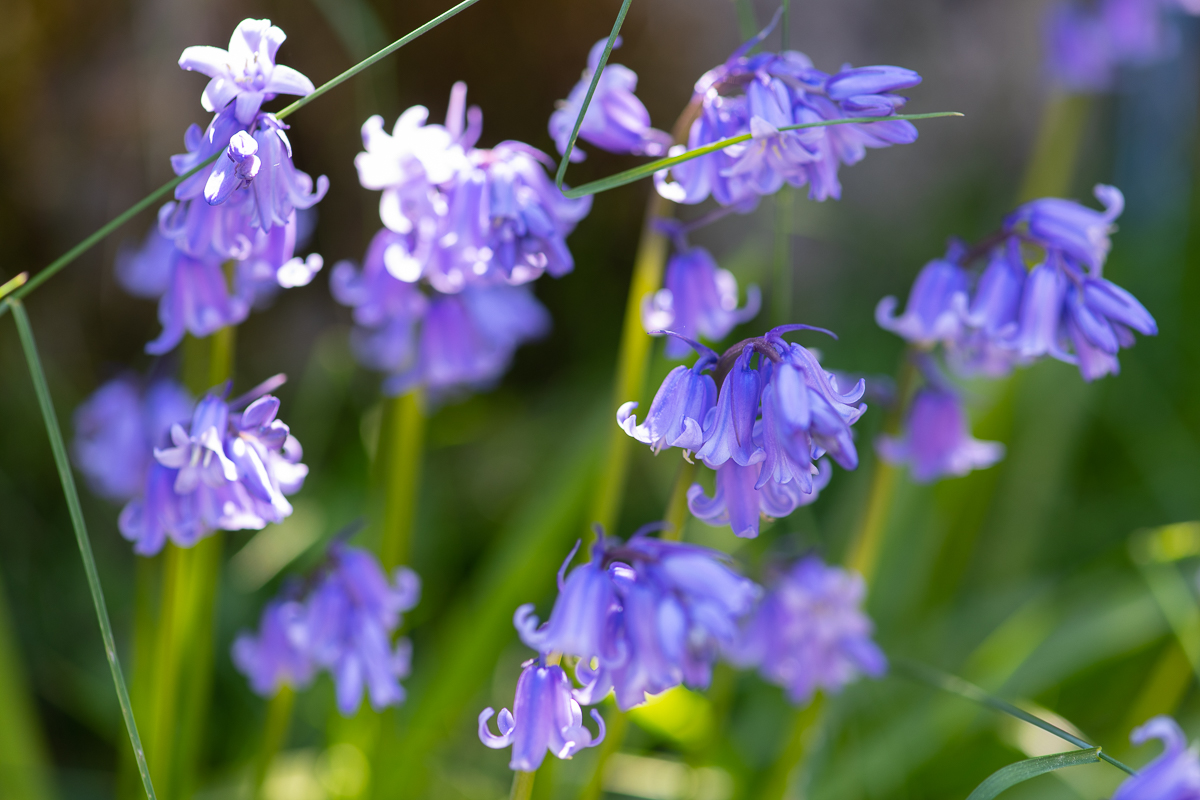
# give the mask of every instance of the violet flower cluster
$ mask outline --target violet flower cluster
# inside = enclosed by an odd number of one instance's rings
[[[1051,7],[1046,23],[1045,38],[1047,69],[1053,81],[1069,91],[1086,93],[1111,91],[1120,67],[1152,64],[1171,56],[1179,47],[1178,36],[1169,23],[1170,13],[1200,14],[1200,4],[1194,0],[1098,0],[1089,4],[1076,0],[1061,0]]]
[[[176,175],[190,175],[175,188],[175,200],[161,207],[157,224],[140,249],[123,251],[116,268],[119,281],[130,294],[159,300],[158,315],[164,330],[145,349],[153,355],[173,350],[187,332],[200,338],[244,320],[253,306],[262,304],[282,288],[306,285],[323,264],[320,255],[297,258],[298,210],[311,209],[326,193],[329,181],[323,176],[316,181],[294,167],[287,126],[260,107],[280,94],[305,96],[315,90],[311,82],[297,70],[275,63],[276,54],[286,35],[267,20],[246,19],[236,27],[227,50],[209,46],[187,47],[179,61],[181,68],[210,76],[201,99],[204,109],[215,114],[205,129],[193,124],[184,135],[187,152],[170,159]],[[231,276],[223,265],[233,263]]]
[[[850,428],[868,408],[859,402],[866,390],[863,379],[845,394],[839,390],[837,378],[823,368],[810,350],[782,339],[786,332],[812,328],[802,325],[786,325],[734,345],[721,356],[694,341],[686,340],[700,355],[692,367],[678,366],[667,375],[641,425],[634,416],[637,403],[626,403],[618,410],[617,421],[630,436],[648,445],[657,453],[668,447],[679,447],[716,471],[716,491],[710,499],[698,483],[689,488],[688,505],[693,515],[713,525],[730,525],[737,536],[757,537],[760,517],[778,518],[814,501],[833,475],[826,454],[845,469],[856,469],[859,460]]]
[[[512,770],[535,770],[548,750],[565,759],[583,747],[598,745],[604,735],[603,722],[593,709],[592,716],[601,727],[595,739],[582,725],[581,706],[600,702],[611,690],[622,711],[643,704],[649,696],[683,684],[700,689],[709,685],[713,663],[737,639],[740,621],[751,610],[761,591],[757,585],[733,572],[720,552],[693,545],[656,539],[646,535],[657,526],[646,526],[625,542],[599,534],[590,561],[565,574],[580,544],[567,556],[558,573],[559,593],[548,620],[539,627],[532,603],[519,607],[513,620],[523,642],[542,655],[527,664],[519,682],[513,713],[500,712],[498,737],[487,728],[495,710],[487,708],[479,715],[479,736],[486,746],[497,748],[513,745]],[[562,667],[549,663],[550,656],[577,658],[574,673],[582,688],[574,688]]]
[[[221,394],[208,394],[194,407],[185,390],[169,381],[156,381],[144,391],[130,378],[118,378],[101,387],[75,411],[76,438],[72,448],[76,463],[97,493],[126,503],[119,517],[119,529],[140,556],[158,553],[169,539],[179,547],[189,547],[214,530],[262,529],[269,522],[280,522],[293,512],[286,497],[300,489],[307,474],[300,445],[284,423],[276,418],[280,401],[269,394],[228,403]]]
[[[747,211],[755,207],[760,196],[776,193],[785,183],[798,187],[808,185],[811,199],[840,198],[839,167],[860,162],[868,149],[915,142],[919,134],[908,120],[886,120],[904,106],[906,99],[895,92],[920,84],[921,76],[910,70],[894,66],[846,67],[832,75],[816,69],[807,55],[796,51],[749,53],[769,33],[770,27],[737,49],[725,63],[709,71],[696,83],[693,101],[699,112],[690,128],[687,145],[670,148],[673,155],[737,136],[750,135],[750,140],[684,163],[656,174],[655,181],[660,195],[675,202],[693,204],[712,196],[720,205]],[[781,130],[792,125],[861,117],[881,118],[879,122],[843,124],[795,130]]]
[[[460,82],[453,87],[445,125],[427,124],[428,110],[419,105],[406,110],[388,135],[379,116],[371,117],[362,128],[365,151],[355,158],[362,186],[381,191],[380,215],[385,227],[374,237],[360,271],[350,262],[339,262],[330,277],[334,298],[355,310],[354,350],[363,365],[389,373],[383,389],[393,395],[421,385],[438,394],[487,386],[502,376],[519,344],[542,335],[549,329],[549,315],[525,285],[546,273],[558,277],[572,271],[574,261],[564,239],[590,209],[590,198],[568,200],[544,172],[554,162],[545,154],[521,142],[507,141],[489,149],[475,147],[482,130],[482,114],[477,107],[466,108],[466,85]]]
[[[1163,745],[1162,753],[1139,771],[1125,780],[1113,794],[1112,800],[1193,800],[1200,797],[1200,758],[1195,747],[1189,747],[1183,731],[1175,720],[1166,716],[1156,716],[1132,732],[1131,741],[1136,745],[1141,745],[1152,739],[1158,739]]]
[[[949,369],[962,376],[1004,377],[1018,366],[1028,365],[1048,356],[1077,366],[1086,382],[1119,372],[1118,351],[1134,345],[1135,333],[1157,335],[1156,321],[1129,292],[1102,277],[1114,224],[1123,209],[1124,198],[1117,188],[1099,184],[1094,192],[1105,208],[1101,212],[1066,199],[1046,198],[1026,203],[1006,218],[1000,232],[973,250],[954,240],[945,256],[926,264],[912,286],[904,312],[896,316],[897,299],[887,296],[876,308],[876,322],[924,351],[942,345]],[[997,448],[972,440],[966,430],[961,403],[954,388],[925,368],[926,380],[936,387],[918,395],[901,438],[884,442],[880,452],[889,460],[910,462],[918,479],[929,480],[992,464],[1000,457]],[[973,261],[986,257],[986,266],[977,275],[969,271]]]
[[[621,64],[606,64],[580,128],[579,138],[609,152],[651,156],[664,156],[671,143],[671,135],[652,127],[649,112],[635,94],[638,79],[636,73]],[[565,101],[561,101],[549,120],[549,131],[559,153],[564,153],[607,42],[603,38],[595,43],[589,52],[586,70]],[[576,146],[572,151],[570,161],[577,162],[584,160],[586,154]],[[614,50],[622,45],[621,36],[614,40]]]
[[[744,626],[736,642],[727,652],[730,661],[741,668],[757,668],[764,678],[783,687],[793,704],[807,704],[817,689],[835,693],[862,675],[880,678],[887,670],[887,658],[871,638],[873,623],[861,609],[866,589],[862,576],[823,563],[819,557],[812,555],[799,560],[774,581]]]
[[[240,633],[232,647],[233,663],[248,679],[253,690],[263,696],[272,696],[285,686],[299,689],[307,687],[320,670],[328,671],[335,683],[338,708],[344,716],[352,716],[361,706],[364,688],[375,711],[404,702],[405,692],[399,681],[410,673],[411,643],[406,637],[391,642],[404,614],[418,603],[421,583],[415,572],[400,566],[388,577],[373,554],[337,541],[330,546],[326,561],[305,587],[293,581],[263,609],[258,633]]]

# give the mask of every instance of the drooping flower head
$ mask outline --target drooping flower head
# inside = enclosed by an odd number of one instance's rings
[[[95,493],[113,501],[128,501],[143,491],[148,471],[154,462],[153,449],[168,442],[167,435],[172,426],[191,417],[194,403],[185,389],[170,379],[155,380],[146,387],[133,376],[121,376],[104,384],[77,408],[74,415],[75,438],[72,447],[73,460]]]
[[[251,397],[227,403],[222,394],[210,393],[197,404],[188,429],[179,423],[171,425],[169,446],[151,448],[154,461],[147,474],[144,491],[129,501],[119,516],[119,528],[140,556],[157,554],[169,537],[179,547],[189,547],[214,530],[262,529],[269,522],[280,522],[293,512],[285,496],[299,490],[307,473],[299,443],[284,424],[275,418],[280,402],[268,393],[256,398]],[[243,412],[236,410],[251,399]]]
[[[699,203],[710,195],[720,204],[746,210],[754,207],[758,197],[778,191],[785,182],[796,187],[808,185],[811,199],[840,198],[839,166],[859,163],[868,149],[915,142],[918,133],[909,121],[884,119],[895,114],[907,100],[894,92],[917,85],[922,78],[911,70],[888,66],[846,68],[833,75],[815,69],[807,56],[798,51],[747,53],[769,33],[770,27],[735,51],[725,63],[707,72],[696,84],[693,102],[699,105],[699,115],[691,127],[686,150],[694,149],[731,137],[750,134],[751,140],[670,168],[673,182],[669,182],[665,171],[655,176],[659,193],[668,199],[683,203]],[[786,126],[837,119],[879,116],[880,121],[784,131]]]
[[[694,339],[722,340],[738,325],[754,318],[760,309],[761,295],[757,286],[749,286],[745,307],[738,309],[738,288],[736,278],[727,270],[721,269],[706,248],[696,247],[677,251],[668,261],[665,271],[663,288],[643,301],[642,315],[644,328],[652,334],[667,330]],[[683,359],[692,351],[684,340],[669,336],[666,343],[667,358]]]
[[[559,652],[580,658],[575,675],[586,687],[575,694],[584,705],[599,701],[612,689],[622,710],[641,704],[646,697],[684,683],[700,689],[709,685],[712,665],[722,646],[732,644],[740,618],[749,611],[759,593],[757,585],[733,572],[722,553],[702,547],[648,537],[649,525],[625,542],[602,536],[593,548],[591,560],[562,577],[575,551],[570,554],[559,573],[559,595],[547,623],[539,627],[531,604],[520,607],[513,619],[524,643],[541,652]]]
[[[863,675],[879,678],[886,670],[887,662],[883,653],[871,639],[873,624],[861,608],[866,586],[861,576],[825,564],[816,555],[801,559],[774,581],[744,628],[735,646],[727,651],[732,662],[741,667],[757,667],[764,678],[783,687],[794,704],[806,704],[818,689],[834,693]]]
[[[907,464],[914,480],[921,483],[965,475],[973,470],[988,468],[1003,458],[1005,448],[1001,443],[976,440],[971,436],[961,398],[956,392],[946,387],[929,385],[916,392],[900,437],[883,436],[877,443],[877,450],[884,459],[894,464]]]
[[[1125,201],[1117,188],[1098,184],[1094,192],[1106,208],[1101,212],[1069,200],[1049,197],[1024,204],[1006,219],[1000,232],[974,251],[953,243],[945,259],[927,265],[915,283],[904,316],[893,318],[894,298],[884,298],[877,308],[878,324],[927,349],[940,342],[946,347],[949,364],[960,374],[997,377],[1047,356],[1078,366],[1085,381],[1119,371],[1118,352],[1134,343],[1134,332],[1155,336],[1158,328],[1152,316],[1132,295],[1103,277],[1103,267],[1111,246],[1110,236]],[[988,264],[976,281],[967,270],[972,260],[988,255]]]
[[[232,646],[235,665],[248,677],[255,692],[270,697],[284,684],[303,689],[320,669],[328,670],[335,683],[339,711],[349,717],[361,706],[364,688],[375,711],[403,702],[406,693],[399,682],[410,672],[411,644],[407,637],[391,642],[404,613],[416,605],[421,591],[418,575],[402,566],[389,578],[371,553],[336,541],[329,548],[327,559],[305,585],[293,580],[284,587],[282,594],[265,607],[257,635],[242,633]]]
[[[730,524],[738,536],[757,536],[760,514],[776,518],[816,499],[816,493],[828,483],[830,470],[818,464],[826,453],[845,469],[855,469],[859,460],[850,428],[867,409],[860,401],[865,391],[865,380],[843,395],[833,374],[825,370],[807,348],[783,340],[783,334],[811,326],[790,325],[774,328],[763,336],[738,342],[721,356],[699,343],[680,337],[701,354],[693,368],[678,367],[670,373],[657,394],[645,421],[639,426],[634,415],[637,403],[625,403],[617,412],[617,422],[631,436],[650,445],[658,452],[671,445],[690,451],[717,474],[717,493],[710,499],[698,483],[689,490],[689,508],[695,516],[715,525]]]
[[[657,156],[664,155],[671,143],[670,135],[652,127],[649,112],[635,94],[638,79],[636,73],[624,66],[610,63],[605,66],[579,131],[579,138],[612,153]],[[607,42],[606,38],[595,43],[589,52],[586,70],[565,101],[561,101],[549,120],[549,131],[560,154],[564,152]],[[574,162],[583,161],[586,154],[576,145],[570,158]],[[616,37],[613,49],[621,46],[622,37]]]
[[[571,683],[562,667],[557,664],[548,664],[540,657],[526,662],[517,684],[512,712],[502,708],[497,720],[500,736],[493,734],[487,726],[495,712],[492,707],[485,708],[478,717],[478,735],[483,744],[494,750],[512,746],[510,770],[529,772],[537,770],[548,752],[561,759],[568,759],[585,748],[599,745],[605,737],[604,720],[594,708],[590,713],[599,728],[595,736],[584,726],[581,705],[575,698]]]
[[[1176,721],[1166,716],[1159,716],[1151,719],[1131,733],[1131,741],[1136,745],[1140,745],[1152,739],[1158,739],[1163,745],[1162,753],[1138,772],[1124,781],[1113,795],[1113,800],[1192,800],[1200,796],[1200,758],[1195,747],[1188,747],[1185,735]]]

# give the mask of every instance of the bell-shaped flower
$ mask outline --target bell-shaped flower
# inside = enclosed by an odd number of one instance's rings
[[[726,650],[730,660],[740,667],[757,667],[764,678],[783,687],[792,703],[805,705],[818,689],[834,693],[863,675],[880,678],[887,670],[886,657],[871,639],[873,623],[861,609],[866,587],[861,575],[826,565],[815,555],[801,559],[774,582],[744,628],[736,645]]]
[[[222,398],[209,394],[198,403],[192,418],[190,432],[177,423],[172,426],[170,432],[172,447],[153,450],[155,459],[164,466],[178,471],[174,486],[177,494],[189,494],[201,483],[216,488],[238,479],[238,469],[225,453],[225,439],[229,425],[229,407]]]
[[[794,477],[786,484],[771,479],[761,463],[743,467],[731,460],[716,469],[714,494],[710,499],[700,484],[692,484],[687,493],[689,511],[697,518],[713,526],[729,525],[736,536],[743,538],[756,538],[760,529],[760,518],[774,519],[790,515],[796,508],[813,503],[832,478],[832,468],[825,458],[811,465],[808,475]]]
[[[672,255],[667,264],[664,277],[664,288],[644,300],[642,312],[643,325],[647,332],[669,331],[693,339],[705,338],[711,341],[721,341],[738,325],[754,318],[760,310],[761,296],[757,286],[748,287],[746,305],[739,310],[737,280],[728,270],[720,269],[710,253],[703,248],[697,247]],[[665,347],[667,358],[682,359],[691,352],[687,342],[681,338],[669,337]]]
[[[957,372],[964,375],[982,375],[993,378],[1002,377],[1010,372],[1018,358],[1010,343],[1017,331],[1021,302],[1027,274],[1017,238],[1010,238],[1006,243],[993,249],[989,262],[978,280],[962,328],[957,337],[945,341],[948,351],[948,359]]]
[[[254,692],[265,697],[274,696],[284,686],[296,689],[307,687],[318,670],[311,656],[306,611],[302,603],[286,596],[269,601],[262,613],[257,633],[242,632],[235,640],[232,647],[232,658],[236,668],[247,677]]]
[[[245,125],[252,121],[263,103],[281,94],[305,96],[315,91],[311,81],[295,69],[275,63],[276,53],[286,37],[283,31],[266,20],[245,19],[237,26],[230,40],[228,50],[210,46],[194,46],[186,48],[179,59],[180,68],[190,71],[197,71],[211,78],[202,95],[202,105],[207,112],[220,111],[233,101],[237,119]]]
[[[894,313],[899,303],[895,297],[884,297],[876,306],[875,317],[878,325],[912,343],[928,347],[940,341],[952,340],[959,334],[968,308],[969,277],[965,270],[955,262],[956,248],[953,244],[947,257],[931,261],[921,270],[910,291],[904,313],[898,317]]]
[[[517,685],[512,712],[502,708],[497,721],[500,735],[492,734],[487,723],[495,713],[492,707],[485,708],[478,717],[478,734],[482,743],[493,750],[513,746],[509,768],[515,771],[530,772],[538,770],[548,752],[561,759],[568,759],[585,748],[599,745],[605,737],[605,727],[601,715],[593,708],[591,715],[599,729],[595,736],[584,726],[581,705],[574,697],[571,684],[562,667],[556,664],[547,665],[541,657],[525,663]]]
[[[1148,335],[1157,335],[1157,325],[1154,319],[1139,301],[1122,288],[1102,278],[1085,277],[1068,289],[1066,300],[1066,325],[1082,377],[1087,381],[1119,372],[1117,354],[1122,347],[1131,347],[1134,343],[1133,331]]]
[[[699,356],[693,367],[676,367],[668,375],[656,394],[644,422],[638,426],[634,413],[638,403],[633,401],[623,404],[617,411],[617,423],[634,439],[649,445],[656,454],[668,447],[678,447],[691,451],[699,449],[704,443],[703,424],[709,412],[716,405],[717,389],[712,377],[706,372],[716,366],[718,358],[716,353],[692,340],[681,340],[695,348]]]
[[[111,500],[128,501],[143,491],[149,469],[154,462],[153,449],[158,444],[164,444],[172,424],[191,418],[193,401],[185,389],[169,379],[159,379],[145,388],[132,376],[123,376],[111,380],[99,388],[76,409],[74,416],[75,438],[72,444],[72,458],[95,493]]]
[[[1115,229],[1114,222],[1124,209],[1124,197],[1120,190],[1113,186],[1098,184],[1094,190],[1095,197],[1105,206],[1103,211],[1094,210],[1072,200],[1057,198],[1043,198],[1023,204],[1005,220],[1004,228],[1008,232],[1016,233],[1047,250],[1060,252],[1069,264],[1088,267],[1098,277],[1111,247],[1110,235]]]
[[[319,176],[315,183],[308,174],[295,168],[292,159],[292,148],[285,131],[287,127],[272,116],[264,114],[259,117],[253,133],[262,167],[248,185],[253,202],[247,206],[252,210],[251,223],[265,231],[275,226],[286,225],[296,209],[308,209],[320,201],[328,191],[329,183],[327,176]]]
[[[204,196],[207,202],[214,205],[225,202],[233,191],[247,187],[258,173],[263,163],[257,154],[259,146],[254,137],[244,131],[239,131],[231,137],[224,158],[219,158],[213,166],[205,185]]]
[[[1065,300],[1070,283],[1064,271],[1057,264],[1048,262],[1036,266],[1029,274],[1026,280],[1018,317],[1018,326],[1012,341],[1012,345],[1024,363],[1030,363],[1046,354],[1069,363],[1075,363],[1074,357],[1067,351],[1062,322]]]
[[[394,646],[391,639],[401,621],[401,615],[415,606],[420,596],[420,580],[413,571],[400,567],[389,579],[375,557],[366,551],[336,542],[330,548],[327,568],[306,602],[307,626],[312,658],[317,665],[329,671],[335,682],[338,708],[344,716],[350,716],[359,708],[365,688],[375,711],[403,702],[406,694],[399,681],[410,672],[411,643],[402,637]]]
[[[591,560],[577,567],[563,580],[567,568],[579,548],[578,541],[558,571],[558,595],[549,618],[539,627],[533,604],[519,606],[514,616],[514,624],[524,644],[540,652],[556,652],[589,660],[595,656],[606,663],[623,660],[619,643],[614,636],[615,617],[621,608],[611,574],[613,568],[606,564],[603,542],[598,542],[593,548]]]
[[[290,433],[288,426],[276,418],[280,404],[276,396],[266,395],[251,403],[245,410],[231,419],[232,434],[229,440],[229,458],[236,466],[242,483],[252,496],[270,506],[270,512],[263,511],[262,516],[274,522],[280,522],[292,513],[292,507],[283,494],[300,490],[309,469],[299,461],[302,451],[298,441]]]
[[[976,440],[971,436],[961,398],[952,389],[926,385],[915,394],[900,437],[882,436],[876,444],[881,457],[892,464],[908,464],[914,481],[926,483],[949,477],[963,476],[976,469],[987,469],[1004,457],[1005,447],[1000,443]]]
[[[755,422],[758,415],[762,388],[762,370],[750,364],[757,351],[753,345],[746,344],[726,375],[720,388],[716,405],[706,416],[703,432],[704,443],[695,454],[709,467],[715,469],[733,458],[742,467],[762,461],[765,455],[761,447],[755,444],[753,435]]]
[[[1176,721],[1168,716],[1156,716],[1132,732],[1131,741],[1136,745],[1141,745],[1152,739],[1157,739],[1163,744],[1163,750],[1158,757],[1123,782],[1113,794],[1112,800],[1192,800],[1200,795],[1200,758],[1195,747],[1188,747],[1186,736]]]
[[[579,131],[579,138],[612,153],[657,156],[665,155],[671,143],[670,135],[652,127],[649,113],[635,93],[638,79],[635,72],[619,64],[607,64],[598,83]],[[595,43],[589,52],[586,70],[565,101],[560,101],[549,122],[549,131],[560,155],[564,152],[607,42],[604,38]],[[579,147],[574,147],[571,158],[573,162],[583,161],[585,154]],[[621,36],[613,44],[614,50],[622,44]]]

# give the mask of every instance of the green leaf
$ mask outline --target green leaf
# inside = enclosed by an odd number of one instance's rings
[[[995,772],[979,785],[969,796],[967,800],[991,800],[1010,787],[1046,773],[1066,767],[1099,762],[1101,748],[1096,747],[1090,749],[1067,752],[1032,758],[1009,765]]]

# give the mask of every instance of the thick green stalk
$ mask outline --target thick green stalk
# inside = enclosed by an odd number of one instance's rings
[[[669,527],[660,534],[662,539],[681,540],[688,516],[687,493],[694,479],[696,468],[695,462],[681,459],[679,465],[676,480],[669,499],[664,518]]]
[[[76,537],[118,699],[147,797],[152,800],[156,797],[117,653],[109,617],[69,460],[38,353],[28,317],[19,299],[10,298],[6,305],[12,310],[49,439]]]
[[[536,772],[518,771],[514,773],[512,785],[510,793],[510,800],[530,800],[535,782]]]
[[[772,767],[766,774],[762,784],[755,796],[761,800],[780,800],[788,795],[788,787],[792,780],[796,765],[802,764],[813,749],[824,718],[825,702],[824,695],[817,693],[806,707],[799,709],[794,716],[790,732],[782,750]]]
[[[2,582],[0,582],[0,709],[4,709],[0,716],[0,796],[36,800],[49,800],[54,796],[47,753],[36,711],[31,701],[32,695],[23,670],[15,631],[12,624]]]
[[[628,713],[621,711],[613,702],[606,717],[606,737],[598,749],[595,765],[587,783],[579,796],[579,800],[600,800],[604,792],[603,784],[606,765],[611,757],[618,751],[623,743],[628,730],[629,722]]]
[[[259,800],[272,762],[286,743],[288,731],[290,727],[295,698],[295,691],[287,685],[281,687],[268,704],[262,744],[256,758],[252,783],[251,800]]]
[[[418,390],[388,400],[377,452],[380,469],[380,487],[384,495],[380,547],[380,556],[383,567],[389,572],[396,567],[409,561],[410,557],[424,450],[425,419],[422,393]]]

